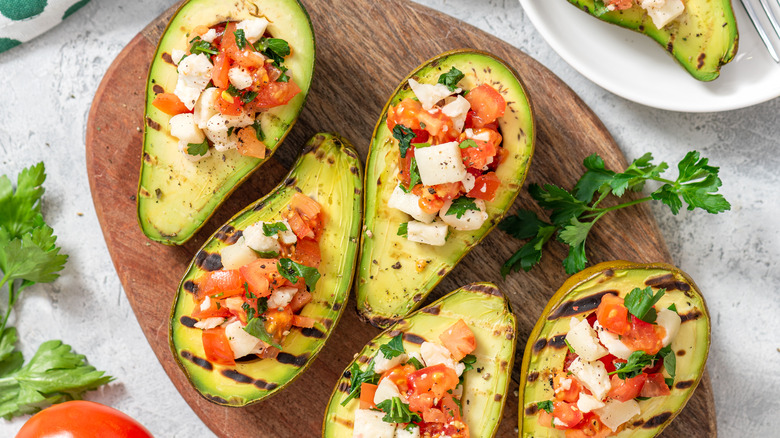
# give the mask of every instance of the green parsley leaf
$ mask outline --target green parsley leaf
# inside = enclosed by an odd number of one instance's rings
[[[393,137],[399,141],[399,147],[401,158],[406,158],[407,151],[411,146],[411,142],[417,135],[409,128],[401,124],[398,124],[393,127],[392,133]]]
[[[219,52],[212,44],[207,41],[203,40],[198,36],[191,40],[190,53],[194,55],[203,53],[209,55],[217,55]]]
[[[278,263],[278,270],[281,275],[292,283],[297,283],[299,277],[304,279],[308,290],[314,290],[315,286],[321,275],[316,268],[297,263],[288,258],[281,258]]]
[[[408,361],[406,362],[411,364],[418,370],[419,370],[425,367],[419,360],[414,357],[410,357]]]
[[[587,203],[577,199],[569,192],[561,188],[551,184],[545,184],[543,187],[536,184],[531,184],[528,191],[541,207],[552,210],[550,219],[554,225],[563,226],[569,224],[572,218],[577,218],[587,210]]]
[[[539,409],[543,410],[548,413],[552,413],[553,411],[553,404],[551,400],[545,400],[547,401],[537,402],[536,404]]]
[[[263,141],[265,140],[265,136],[262,130],[260,119],[258,117],[251,126],[254,128],[256,137],[258,140]]]
[[[649,355],[642,351],[634,351],[629,357],[626,363],[619,362],[615,362],[615,371],[609,373],[609,375],[617,374],[619,378],[624,379],[631,378],[641,374],[644,368],[652,365],[655,359],[655,356]]]
[[[0,228],[8,232],[10,239],[20,238],[43,223],[40,201],[44,191],[42,185],[46,178],[44,166],[42,162],[22,170],[17,177],[17,187],[14,192],[11,181],[6,175],[0,176]]]
[[[452,67],[449,71],[440,75],[438,79],[438,83],[446,86],[451,91],[455,91],[457,87],[458,82],[463,79],[465,75],[461,71],[454,67]]]
[[[226,92],[232,96],[240,96],[242,92],[232,84],[230,84],[226,90]]]
[[[348,396],[341,404],[341,406],[345,406],[352,399],[360,396],[362,383],[376,384],[381,376],[374,371],[374,363],[372,360],[365,371],[361,370],[359,365],[357,362],[353,362],[349,370],[350,376],[350,392]]]
[[[521,210],[515,215],[507,218],[499,224],[499,228],[517,238],[522,239],[533,238],[523,246],[511,257],[504,264],[501,269],[501,274],[505,277],[512,271],[516,272],[522,269],[527,272],[541,260],[543,246],[554,234],[557,230],[556,227],[538,219],[535,213],[527,210]]]
[[[195,156],[203,156],[208,152],[209,148],[208,140],[204,138],[203,142],[199,144],[193,143],[189,143],[187,147],[187,154]]]
[[[387,343],[380,346],[379,350],[383,356],[387,359],[391,359],[405,353],[405,350],[403,344],[403,335],[404,334],[400,333],[394,337]]]
[[[394,423],[402,423],[419,422],[423,419],[417,414],[410,411],[408,404],[402,402],[399,397],[393,397],[393,398],[385,400],[377,404],[376,407],[387,414],[381,419],[385,422]]]
[[[656,356],[659,359],[663,358],[663,364],[665,369],[671,378],[671,382],[673,383],[676,373],[676,354],[672,350],[670,344],[660,350]],[[669,383],[667,383],[668,386],[673,386]]]
[[[251,320],[256,319],[256,311],[249,303],[245,302],[241,305],[242,309],[246,314],[247,320]]]
[[[244,49],[248,44],[248,42],[245,36],[245,33],[243,29],[238,29],[234,31],[234,35],[236,44],[239,50],[244,50]]]
[[[416,157],[413,157],[411,161],[410,168],[410,180],[409,187],[407,192],[411,192],[412,189],[417,185],[421,183],[421,177],[419,171],[418,165],[417,164]]]
[[[597,17],[599,17],[609,12],[610,12],[606,7],[603,1],[604,0],[595,0],[594,3],[592,14]]]
[[[240,99],[241,99],[242,103],[246,105],[247,104],[251,102],[257,97],[258,93],[258,92],[253,91],[250,91],[243,93]]]
[[[277,67],[281,67],[285,57],[289,56],[290,52],[290,48],[288,42],[283,39],[275,38],[262,38],[256,42],[254,46],[257,50],[273,60],[273,64]]]
[[[279,253],[275,251],[255,251],[260,258],[267,258],[267,259],[271,258],[275,258],[279,256]]]
[[[473,210],[477,211],[481,210],[477,206],[475,202],[474,198],[470,198],[466,196],[462,196],[452,201],[450,206],[445,215],[454,215],[458,218],[460,218],[469,210]]]
[[[415,429],[419,428],[420,427],[413,423],[408,423],[404,428],[404,430],[413,434],[414,434]]]
[[[646,322],[651,323],[655,322],[657,313],[653,307],[664,294],[666,289],[660,289],[654,296],[652,289],[649,285],[646,289],[635,288],[625,297],[624,304],[630,313],[640,319]]]
[[[678,313],[675,302],[674,304],[673,302],[668,308],[670,310],[675,311],[673,312]]]
[[[568,349],[571,353],[576,353],[574,349],[570,343],[565,337],[564,340],[564,341]]]
[[[405,222],[400,224],[398,228],[397,235],[400,236],[407,237],[408,235],[408,222]]]
[[[459,361],[465,365],[465,367],[463,373],[464,374],[468,371],[473,369],[476,362],[476,356],[472,354],[468,354]]]
[[[263,223],[262,226],[263,234],[266,236],[272,236],[276,235],[280,232],[288,230],[287,226],[282,222],[276,222],[274,223]]]
[[[461,149],[465,149],[471,147],[478,147],[478,146],[475,140],[471,139],[467,139],[459,143],[459,148]]]
[[[268,332],[265,326],[265,319],[263,318],[256,317],[249,320],[246,326],[242,328],[249,334],[261,340],[267,344],[281,350],[282,346],[276,342],[273,338]]]

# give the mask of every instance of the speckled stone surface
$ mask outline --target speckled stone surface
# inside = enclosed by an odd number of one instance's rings
[[[563,61],[538,34],[516,1],[423,0],[419,2],[464,20],[503,39],[532,55],[568,83],[606,124],[629,160],[650,151],[658,158],[674,163],[694,147],[721,169],[722,192],[733,205],[732,211],[718,216],[684,211],[676,217],[660,206],[652,207],[677,265],[690,274],[704,291],[712,318],[712,348],[708,364],[717,405],[719,433],[724,437],[772,437],[780,430],[780,402],[776,396],[780,387],[780,291],[780,124],[780,98],[743,110],[712,114],[682,114],[653,109],[624,100],[592,84]],[[88,110],[99,81],[118,52],[146,24],[172,4],[173,0],[93,1],[56,28],[29,43],[0,55],[0,85],[4,91],[0,120],[0,173],[14,175],[22,169],[43,159],[48,170],[44,214],[70,259],[58,282],[28,288],[12,320],[21,334],[21,348],[28,358],[45,339],[61,339],[89,357],[91,363],[115,376],[117,381],[87,397],[117,408],[142,421],[157,437],[204,437],[213,436],[183,401],[156,360],[137,323],[111,263],[92,204],[85,167],[84,134]],[[27,418],[0,422],[0,437],[12,437]],[[743,24],[742,32],[753,31]]]

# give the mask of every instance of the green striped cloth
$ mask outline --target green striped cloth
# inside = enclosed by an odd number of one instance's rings
[[[88,0],[0,0],[0,53],[34,38],[58,24],[90,1]]]

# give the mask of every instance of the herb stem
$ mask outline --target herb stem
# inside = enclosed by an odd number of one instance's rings
[[[652,200],[652,197],[646,197],[624,203],[619,204],[611,207],[591,209],[594,213],[583,215],[582,218],[601,217],[604,213],[617,210],[638,204],[644,202]]]

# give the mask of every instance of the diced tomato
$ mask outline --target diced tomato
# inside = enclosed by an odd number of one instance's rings
[[[454,399],[453,395],[447,395],[441,399],[441,403],[442,411],[447,418],[447,422],[454,420],[461,420],[460,408]]]
[[[605,438],[612,435],[612,431],[602,423],[597,415],[593,413],[585,413],[583,420],[578,425],[571,429],[567,429],[565,433],[565,438]]]
[[[461,149],[461,154],[463,158],[464,165],[467,167],[477,169],[483,169],[490,162],[492,162],[493,158],[497,152],[497,147],[491,143],[479,140],[476,140],[477,147],[470,147]]]
[[[423,421],[430,423],[447,423],[447,417],[441,409],[435,408],[431,408],[423,412]]]
[[[570,350],[566,349],[566,356],[564,362],[564,371],[568,371],[571,364],[578,356]]]
[[[431,187],[425,187],[421,184],[417,184],[412,190],[412,193],[419,197],[418,204],[423,211],[430,214],[437,214],[444,204],[446,202],[437,196],[435,190]]]
[[[506,102],[502,96],[491,86],[487,84],[483,84],[468,92],[465,97],[469,102],[473,111],[472,120],[473,125],[478,128],[490,123],[503,116],[506,108]]]
[[[651,397],[666,396],[671,394],[671,392],[665,381],[663,374],[659,373],[655,373],[651,374],[647,374],[647,379],[639,394],[641,397]]]
[[[276,341],[279,342],[291,328],[293,323],[293,314],[289,305],[282,310],[275,308],[267,310],[264,314],[266,318],[265,327],[269,334],[271,334]]]
[[[278,76],[271,78],[268,69],[271,67],[265,66],[259,66],[251,72],[253,82],[249,89],[252,91],[259,92],[261,89],[271,82],[275,82]],[[245,105],[247,108],[251,108],[253,110],[257,110],[257,108],[254,108],[254,99]],[[273,69],[277,71],[279,69]]]
[[[212,317],[231,317],[231,312],[224,305],[224,298],[209,298],[209,307],[204,310],[201,309],[201,303],[197,303],[191,315],[193,318],[204,319]]]
[[[292,311],[297,313],[299,311],[307,304],[312,301],[312,294],[304,290],[299,290],[294,296],[290,304]]]
[[[408,390],[408,377],[413,373],[417,371],[414,365],[408,364],[406,365],[399,365],[384,372],[381,377],[380,381],[384,379],[388,379],[394,383],[402,394],[406,394]]]
[[[200,302],[207,296],[225,292],[230,293],[237,290],[243,292],[245,281],[239,270],[218,270],[205,273],[198,281],[198,288],[195,297],[196,301]]]
[[[414,133],[416,137],[409,142],[412,144],[417,144],[424,143],[428,142],[430,136],[428,132],[426,130],[418,129],[420,130],[417,129],[413,130],[413,134]]]
[[[206,357],[210,361],[218,364],[227,365],[235,365],[234,355],[229,343],[223,327],[219,327],[202,331],[202,340]]]
[[[575,403],[579,397],[582,387],[578,380],[564,372],[560,371],[553,376],[553,386],[555,394],[555,399],[559,401],[563,401],[571,403]],[[569,389],[563,389],[563,381],[570,380]]]
[[[255,51],[252,45],[247,43],[243,49],[239,49],[237,45],[235,36],[236,26],[236,22],[231,22],[227,24],[221,40],[221,50],[229,57],[242,67],[253,68],[264,65],[264,57]]]
[[[272,283],[280,276],[277,269],[277,259],[258,259],[240,268],[240,271],[247,283],[250,291],[257,297],[266,297],[270,296]]]
[[[408,395],[409,407],[411,411],[415,412],[421,415],[425,412],[432,408],[434,404],[434,395],[430,393],[422,393],[420,394],[412,393]]]
[[[212,81],[215,86],[220,89],[227,89],[230,84],[229,80],[230,58],[223,52],[221,52],[213,58],[214,65],[212,71]]]
[[[634,6],[633,0],[608,0],[604,2],[608,6],[614,7],[613,10],[621,10],[628,9]]]
[[[616,295],[610,294],[605,294],[602,298],[600,303],[596,311],[596,316],[598,321],[601,326],[614,333],[620,335],[625,335],[630,331],[631,327],[628,318],[628,311],[624,304],[624,300]]]
[[[622,379],[616,375],[612,375],[611,380],[611,388],[607,395],[610,398],[623,402],[633,399],[638,396],[647,378],[647,374],[641,374],[632,378]]]
[[[298,327],[306,328],[310,328],[314,327],[317,321],[316,319],[299,315],[293,315],[292,321],[292,325]]]
[[[553,404],[553,416],[565,425],[560,426],[556,426],[556,429],[567,429],[576,426],[583,418],[582,412],[577,408],[576,403],[569,403],[561,401],[555,401]]]
[[[261,358],[270,358],[272,359],[277,357],[280,351],[280,350],[272,346],[266,346],[260,355]]]
[[[455,388],[459,382],[457,374],[451,369],[442,364],[433,365],[416,371],[408,376],[407,380],[409,387],[414,393],[419,394],[430,392],[435,398],[440,399],[446,394],[446,392]]]
[[[402,183],[405,187],[408,187],[411,181],[411,163],[415,153],[415,149],[412,147],[407,150],[406,157],[399,157],[400,162],[399,167],[399,178]]]
[[[466,195],[473,198],[482,199],[489,202],[493,200],[497,191],[501,184],[501,183],[495,172],[488,172],[475,178],[475,185]]]
[[[286,214],[286,218],[292,230],[300,240],[305,238],[314,239],[316,236],[314,232],[307,224],[301,216],[296,210],[289,210]]]
[[[247,126],[238,130],[237,136],[238,138],[237,145],[237,149],[240,154],[261,159],[265,158],[267,146],[262,141],[257,138],[255,129],[251,126]]]
[[[287,104],[292,99],[302,91],[292,79],[287,82],[271,82],[258,90],[258,94],[253,102],[255,108],[266,109],[275,107]]]
[[[663,341],[664,331],[663,327],[645,322],[631,315],[631,330],[621,338],[622,342],[633,351],[643,351],[650,355],[655,355],[663,346]]]
[[[442,345],[448,349],[452,355],[455,361],[459,361],[474,350],[476,346],[476,342],[474,334],[465,322],[461,318],[455,323],[439,335]]]
[[[374,397],[378,386],[374,384],[364,382],[361,384],[360,395],[360,409],[369,409],[375,407],[374,401]]]
[[[219,92],[216,101],[217,110],[221,113],[225,115],[236,116],[241,114],[241,101],[239,97],[230,95],[226,90],[219,89]]]
[[[190,112],[190,111],[179,98],[173,93],[161,93],[156,95],[152,103],[152,105],[161,111],[169,115],[173,116],[178,114]]]
[[[299,239],[295,246],[295,252],[292,258],[295,261],[304,265],[312,267],[318,267],[321,261],[321,254],[319,245],[316,241],[309,239]]]
[[[417,130],[421,129],[418,116],[422,111],[422,107],[419,101],[409,98],[407,98],[398,103],[396,106],[392,106],[388,108],[387,123],[388,128],[391,132],[396,125],[400,124],[413,130]]]
[[[605,368],[608,373],[611,372],[615,371],[615,367],[614,363],[617,359],[619,361],[626,362],[623,360],[619,360],[616,356],[609,354],[607,354],[607,355],[600,358],[599,360],[604,364]]]
[[[459,132],[455,129],[453,120],[439,109],[435,108],[429,111],[422,111],[418,113],[417,117],[420,123],[425,125],[424,129],[430,134],[430,142],[436,144],[440,144],[452,141],[458,138]]]
[[[321,211],[321,207],[319,203],[313,199],[300,193],[296,192],[293,196],[290,202],[290,206],[299,212],[299,213],[307,218],[314,218],[319,215]]]

